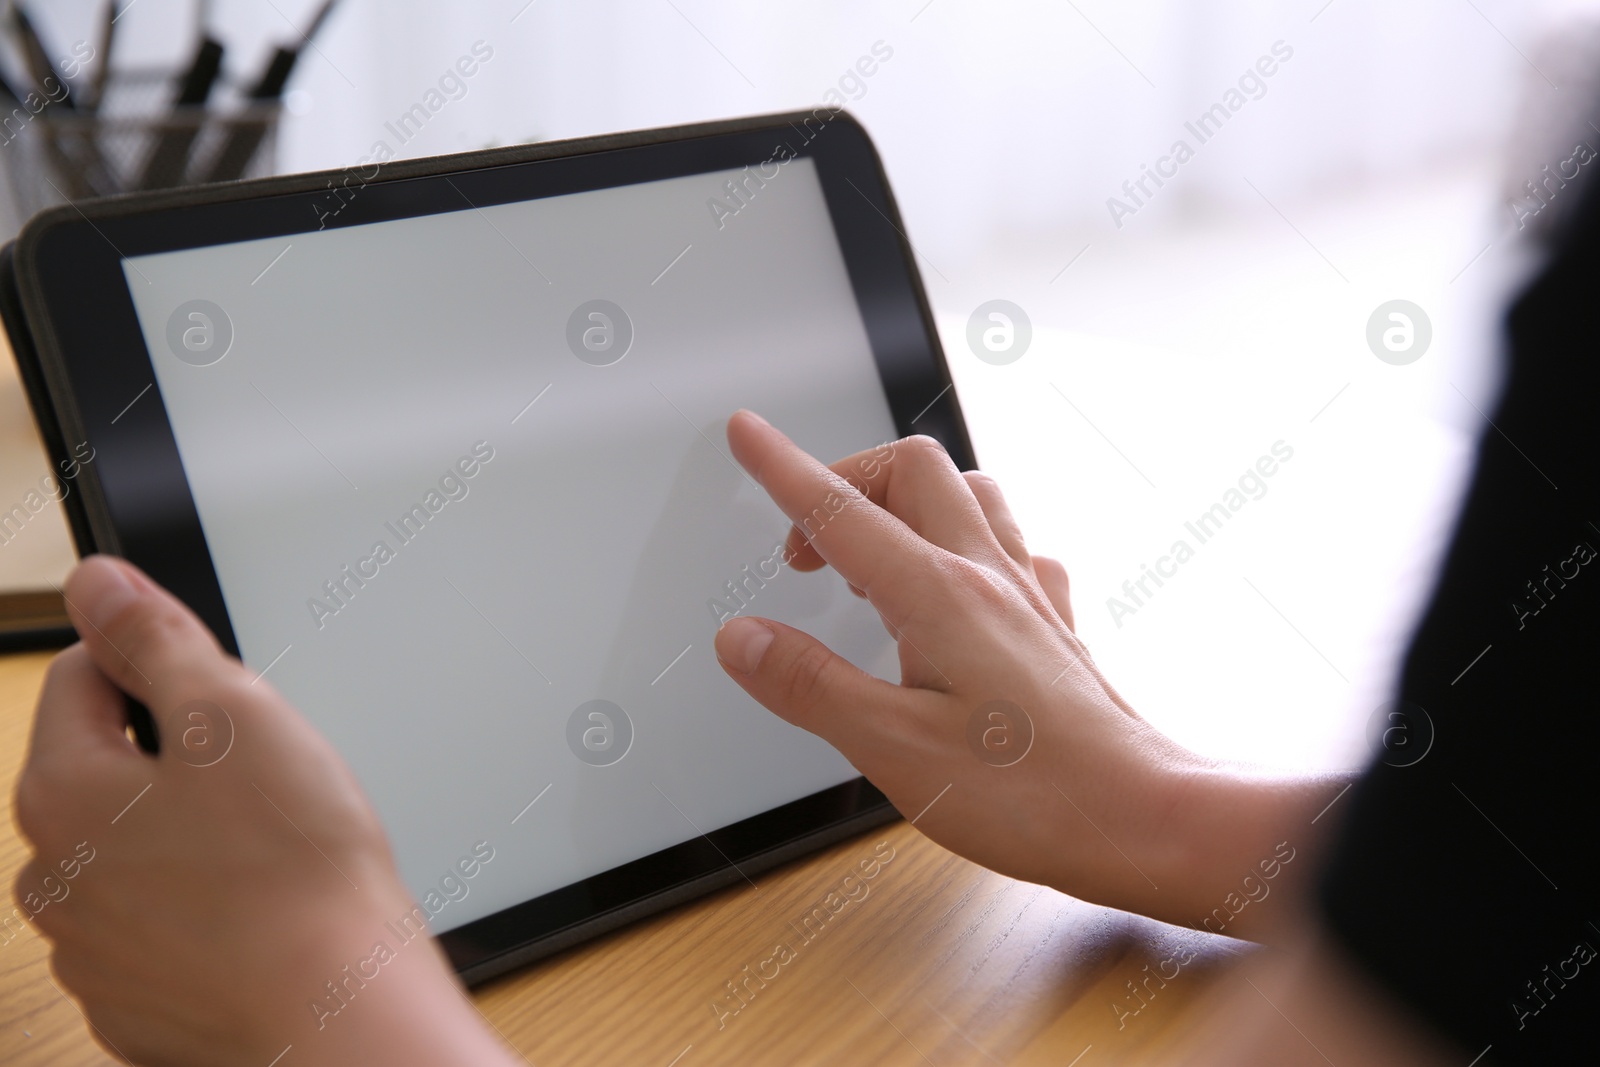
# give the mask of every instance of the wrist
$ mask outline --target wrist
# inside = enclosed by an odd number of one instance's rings
[[[337,973],[304,1000],[298,1036],[294,1041],[295,1063],[320,1067],[362,1062],[483,1067],[517,1062],[492,1032],[454,976],[442,952],[426,933],[379,965],[370,954],[353,967]]]
[[[1290,776],[1249,767],[1196,759],[1169,769],[1163,789],[1168,816],[1161,821],[1159,859],[1163,888],[1160,919],[1234,937],[1269,941],[1291,923],[1316,874],[1330,821],[1318,816],[1348,782],[1335,776]]]
[[[377,877],[361,881],[365,892],[344,907],[331,907],[324,900],[312,914],[292,923],[295,944],[278,955],[277,979],[270,982],[273,1009],[262,1014],[259,1043],[269,1060],[291,1046],[293,1063],[318,1067],[363,1062],[441,1065],[494,1065],[515,1063],[470,1001],[425,923],[426,913],[417,907],[403,888]]]

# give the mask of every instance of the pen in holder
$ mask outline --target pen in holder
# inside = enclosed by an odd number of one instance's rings
[[[265,175],[273,172],[281,103],[234,92],[215,94],[230,100],[226,105],[183,104],[194,88],[168,70],[114,71],[105,85],[103,98],[92,111],[69,108],[41,93],[31,93],[0,119],[0,157],[19,221],[57,203],[144,189],[169,188],[203,181]]]

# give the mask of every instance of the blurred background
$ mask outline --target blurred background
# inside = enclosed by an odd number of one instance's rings
[[[110,67],[168,100],[203,31],[227,45],[214,102],[224,109],[252,86],[278,46],[302,47],[252,172],[305,170],[844,102],[874,135],[900,203],[982,465],[1002,480],[1035,551],[1062,557],[1071,573],[1079,628],[1106,674],[1147,717],[1200,752],[1297,768],[1349,768],[1363,759],[1367,726],[1387,698],[1410,625],[1425,595],[1496,386],[1500,316],[1540,256],[1543,236],[1575,196],[1599,139],[1595,4],[1543,0],[1195,0],[1125,4],[1101,0],[814,0],[810,2],[490,0],[450,3],[344,0],[304,44],[318,0],[134,0],[119,7]],[[61,578],[73,555],[54,514],[0,544],[0,587],[36,591]],[[2,507],[47,469],[9,363],[0,374]],[[70,83],[87,91],[102,61],[103,3],[54,0],[30,10],[39,38],[67,57],[81,41],[95,52]],[[991,299],[1016,304],[1032,326],[1026,350],[1004,366],[981,360],[968,342],[968,319]],[[6,234],[51,194],[26,164],[31,123],[15,121],[0,148]],[[1380,359],[1367,334],[1373,312],[1394,299],[1417,305],[1432,337],[1407,363]],[[1293,456],[1203,545],[1186,529],[1276,445]],[[1161,584],[1126,591],[1181,538],[1195,553]],[[479,43],[491,53],[474,76],[441,92],[441,75]],[[28,65],[12,34],[5,70],[15,84]],[[420,103],[427,122],[399,125]]]

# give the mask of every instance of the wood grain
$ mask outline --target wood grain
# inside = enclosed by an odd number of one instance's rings
[[[937,847],[905,823],[898,823],[586,945],[477,990],[472,999],[503,1037],[538,1067],[602,1064],[690,1067],[714,1064],[1056,1065],[1081,1067],[1156,1062],[1182,1050],[1198,1025],[1197,1003],[1244,948],[1237,942],[1116,912],[988,872]],[[0,947],[0,1064],[71,1066],[113,1063],[94,1043],[75,1005],[54,986],[47,967],[48,946],[29,928]],[[27,855],[10,819],[10,800],[47,654],[0,657],[0,879],[7,890]],[[1163,962],[1194,953],[1170,981],[1149,977]],[[875,875],[863,879],[861,863],[877,859]]]
[[[77,559],[62,506],[46,492],[46,506],[35,514],[26,510],[0,533],[0,594],[48,592],[51,582],[60,583]],[[24,506],[28,493],[41,490],[41,478],[56,473],[37,432],[4,330],[0,330],[0,514],[11,514],[13,507]],[[55,614],[64,618],[57,602]]]

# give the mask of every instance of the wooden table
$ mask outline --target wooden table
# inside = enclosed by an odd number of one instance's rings
[[[589,1064],[695,1067],[712,1064],[1048,1064],[1065,1067],[1164,1062],[1186,1049],[1201,1023],[1196,1004],[1243,951],[1241,943],[1116,912],[991,873],[940,848],[902,822],[759,877],[758,885],[729,889],[590,943],[474,991],[474,1001],[503,1036],[537,1067]],[[0,947],[0,1064],[69,1065],[113,1063],[94,1045],[76,1008],[51,984],[46,943],[30,930]],[[11,796],[48,655],[0,656],[0,885],[7,894],[25,855],[10,816]],[[894,850],[865,895],[848,906],[765,983],[742,981],[784,940],[799,942],[789,929],[881,843]],[[1119,1027],[1119,1012],[1137,1004],[1126,984],[1187,947],[1199,955],[1153,995],[1143,1010]],[[745,1000],[729,997],[729,981],[742,982]]]

